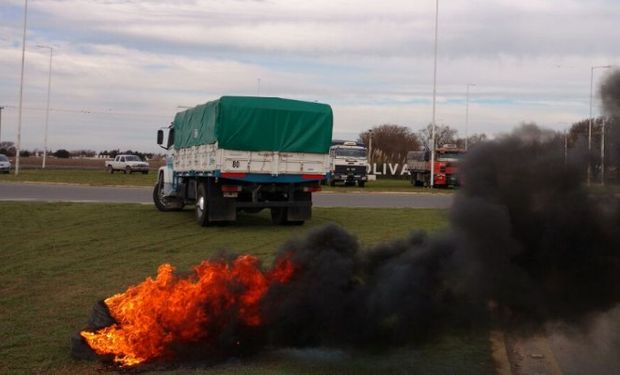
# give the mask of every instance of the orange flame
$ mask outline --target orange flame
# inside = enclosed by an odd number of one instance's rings
[[[162,264],[158,269],[156,279],[148,278],[143,282],[105,300],[111,315],[117,323],[94,332],[82,331],[81,335],[95,352],[100,355],[114,355],[114,361],[122,366],[132,366],[169,355],[173,344],[186,344],[208,339],[217,335],[217,324],[232,319],[235,315],[239,323],[252,328],[261,325],[260,302],[272,283],[286,283],[294,274],[294,265],[287,256],[279,260],[272,271],[268,273],[261,271],[257,258],[250,256],[240,256],[231,263],[205,261],[195,267],[193,274],[185,278],[180,278],[174,274],[174,268],[169,264]]]

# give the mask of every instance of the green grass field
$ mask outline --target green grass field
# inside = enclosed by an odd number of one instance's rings
[[[81,184],[96,186],[154,186],[157,175],[151,171],[147,174],[138,173],[130,174],[125,174],[121,172],[117,172],[113,174],[109,174],[103,168],[99,170],[93,169],[22,169],[17,177],[13,173],[0,175],[0,181],[13,182],[43,182],[58,183]]]
[[[202,228],[196,225],[191,211],[160,213],[150,206],[132,205],[51,203],[20,203],[0,202],[0,257],[0,374],[95,374],[101,371],[101,363],[76,361],[70,358],[70,335],[85,326],[94,303],[154,274],[159,263],[168,262],[183,271],[223,249],[257,255],[266,263],[272,260],[274,252],[288,239],[328,223],[339,223],[355,234],[364,247],[405,235],[415,229],[435,231],[447,226],[446,212],[438,210],[387,209],[313,209],[314,218],[302,227],[273,227],[267,214],[241,216],[236,225]],[[340,357],[302,354],[292,351],[276,351],[255,358],[209,367],[155,372],[165,374],[371,374],[387,372],[398,374],[473,373],[493,373],[487,332],[463,334],[440,338],[421,347],[397,350],[380,355],[346,353]]]
[[[95,186],[153,186],[157,177],[156,173],[153,171],[146,175],[139,173],[127,175],[121,172],[109,174],[104,170],[88,169],[23,169],[17,177],[13,173],[0,175],[0,182],[43,182],[60,183],[83,184]],[[455,190],[449,188],[435,189],[431,189],[412,186],[408,179],[400,179],[382,178],[375,181],[369,181],[363,189],[356,186],[345,186],[339,183],[336,187],[325,186],[321,186],[324,191],[343,193],[352,192],[389,192],[444,193],[451,193]]]

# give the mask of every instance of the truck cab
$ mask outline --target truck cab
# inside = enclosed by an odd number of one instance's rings
[[[465,150],[459,148],[455,145],[451,144],[447,144],[440,147],[435,150],[435,161],[434,168],[433,185],[438,187],[459,186],[460,182],[458,175],[458,168],[460,161],[466,154]],[[411,179],[411,183],[416,186],[429,186],[431,175],[431,151],[427,149],[416,151],[409,151],[407,157],[407,163]]]
[[[346,185],[354,185],[357,183],[359,187],[364,187],[368,179],[367,173],[368,169],[368,164],[367,159],[368,155],[368,151],[365,145],[361,143],[353,141],[347,141],[333,140],[329,151],[330,171],[327,181],[332,187],[338,182],[342,182]]]

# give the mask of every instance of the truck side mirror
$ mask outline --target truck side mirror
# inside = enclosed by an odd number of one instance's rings
[[[164,136],[163,129],[162,131],[161,129],[157,131],[157,144],[160,145],[164,142],[163,141]]]
[[[174,129],[170,129],[168,137],[167,147],[168,149],[172,147],[174,145],[175,137],[175,133]]]

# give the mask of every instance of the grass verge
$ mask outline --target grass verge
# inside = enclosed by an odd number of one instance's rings
[[[316,208],[311,221],[302,227],[272,227],[267,213],[241,216],[237,225],[201,228],[194,223],[192,212],[159,213],[150,206],[131,205],[51,203],[47,204],[0,202],[0,241],[1,251],[0,275],[0,373],[21,374],[43,373],[66,374],[87,374],[100,372],[100,364],[96,362],[76,362],[70,358],[69,335],[84,326],[94,303],[154,274],[159,263],[169,262],[182,271],[223,249],[257,255],[265,262],[272,260],[274,252],[289,238],[301,235],[312,228],[329,223],[341,224],[356,235],[364,247],[402,236],[415,229],[435,231],[446,226],[446,212],[441,210]],[[490,373],[492,368],[487,332],[478,335],[446,337],[417,348],[396,350],[382,355],[345,356],[313,356],[311,352],[279,351],[252,359],[210,367],[156,372],[178,374],[368,374],[388,371],[396,374],[427,373]]]
[[[154,186],[157,175],[153,170],[146,174],[139,173],[125,174],[123,172],[107,173],[103,168],[99,170],[91,169],[22,169],[17,177],[14,173],[0,175],[0,182],[38,182],[59,183],[82,184],[96,186]]]
[[[128,175],[121,172],[117,172],[113,174],[108,174],[105,170],[85,169],[23,169],[17,177],[13,173],[6,175],[0,175],[0,181],[7,182],[40,182],[63,183],[82,184],[96,186],[153,186],[157,177],[155,170],[146,175],[139,173]],[[339,184],[333,187],[325,185],[321,190],[338,193],[361,192],[405,192],[428,193],[450,193],[455,192],[453,188],[430,189],[426,188],[412,186],[408,179],[394,179],[385,178],[374,181],[369,181],[363,189],[357,186],[346,186]]]

